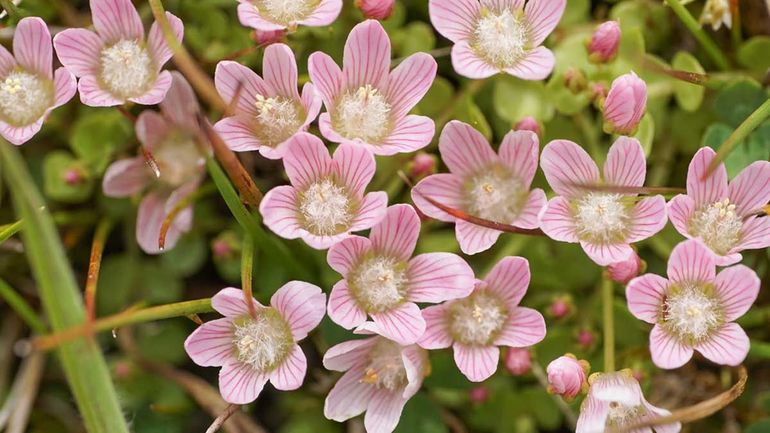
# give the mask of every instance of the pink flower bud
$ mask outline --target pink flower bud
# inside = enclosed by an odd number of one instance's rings
[[[647,98],[647,84],[632,71],[615,79],[612,84],[604,103],[604,128],[606,132],[622,135],[633,135],[645,113]]]
[[[418,152],[411,161],[410,170],[410,175],[413,179],[418,180],[424,177],[436,173],[436,158],[434,155],[423,152]]]
[[[486,401],[489,397],[489,389],[484,385],[480,385],[474,387],[470,389],[469,393],[469,397],[472,402],[477,403],[482,403]]]
[[[577,341],[580,346],[584,349],[590,348],[594,344],[596,340],[595,334],[591,330],[587,329],[583,329],[579,331],[577,337]]]
[[[391,15],[395,5],[395,0],[355,0],[355,4],[362,12],[366,18],[380,20],[387,20]]]
[[[523,375],[529,372],[532,364],[532,359],[530,351],[525,348],[508,348],[505,357],[505,367],[512,375],[519,376]]]
[[[535,118],[529,116],[525,117],[518,122],[515,127],[515,130],[519,131],[520,130],[526,130],[531,131],[540,136],[541,132],[541,129],[539,124]]]
[[[586,88],[587,84],[587,80],[585,75],[583,71],[573,67],[569,67],[564,73],[564,84],[573,94],[577,94],[583,92]]]
[[[570,299],[566,296],[561,296],[554,299],[548,308],[549,315],[555,318],[559,319],[564,317],[568,315],[572,312],[573,307]]]
[[[76,185],[82,182],[84,179],[83,173],[79,169],[75,168],[71,168],[66,170],[63,174],[63,179],[66,184],[72,186]]]
[[[590,61],[594,63],[604,63],[610,61],[616,56],[621,36],[621,30],[617,21],[607,21],[597,27],[587,45]]]
[[[637,276],[642,271],[643,263],[637,253],[634,250],[631,255],[627,260],[610,264],[607,268],[608,274],[613,281],[623,284],[628,283],[633,278]]]
[[[590,371],[590,367],[586,360],[578,360],[573,354],[567,354],[552,361],[546,368],[549,386],[549,392],[560,395],[567,399],[571,399],[587,389],[588,385],[587,380],[587,375]]]
[[[256,43],[261,46],[264,46],[283,41],[286,34],[286,29],[272,30],[265,31],[257,29],[253,34],[253,38]]]

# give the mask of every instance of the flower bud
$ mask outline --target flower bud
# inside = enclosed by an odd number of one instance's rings
[[[627,284],[630,280],[640,274],[643,269],[643,262],[635,251],[633,251],[630,257],[624,261],[613,263],[607,267],[608,274],[613,281],[623,284]]]
[[[541,132],[541,128],[539,124],[535,118],[528,116],[521,119],[515,126],[515,130],[519,131],[522,130],[526,130],[531,131],[540,136]]]
[[[593,63],[605,63],[611,61],[617,55],[621,34],[621,30],[617,21],[607,21],[597,27],[587,45],[589,56],[589,60]]]
[[[262,30],[255,30],[253,34],[253,38],[256,43],[260,46],[264,46],[283,41],[286,34],[286,29],[280,29],[278,30],[270,30],[266,31]]]
[[[548,313],[552,318],[560,319],[565,317],[571,313],[573,309],[573,305],[569,296],[560,296],[555,298],[554,298],[548,308]]]
[[[579,69],[573,67],[569,67],[564,73],[564,84],[573,94],[577,94],[583,92],[586,88],[587,84],[587,80],[585,74]]]
[[[612,133],[620,135],[633,135],[645,113],[647,98],[647,84],[632,71],[615,79],[612,84],[604,103],[604,130],[608,133]]]
[[[578,332],[577,339],[578,344],[584,349],[590,348],[596,342],[596,338],[594,333],[589,329],[583,329]]]
[[[529,350],[525,348],[508,348],[504,361],[506,369],[513,375],[518,376],[524,375],[530,371],[532,360],[531,354]]]
[[[418,152],[411,161],[409,168],[410,177],[416,181],[436,172],[436,167],[437,163],[434,155],[424,152]]]
[[[579,360],[573,355],[568,353],[554,360],[548,365],[546,370],[549,384],[548,391],[552,393],[560,395],[567,399],[572,399],[580,393],[586,391],[588,387],[587,376],[590,371],[590,366],[586,360]]]
[[[77,168],[68,168],[63,174],[63,179],[66,184],[72,186],[79,184],[84,181],[84,176],[81,170]]]
[[[469,397],[472,402],[477,403],[483,403],[488,400],[489,396],[489,389],[484,385],[480,385],[474,387],[470,389],[469,393]]]
[[[362,12],[366,18],[380,20],[387,20],[391,15],[395,5],[395,0],[355,0],[355,4]]]

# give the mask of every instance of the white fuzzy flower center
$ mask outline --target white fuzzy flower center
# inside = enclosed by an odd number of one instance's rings
[[[389,391],[396,391],[406,386],[408,380],[402,356],[402,350],[399,345],[389,340],[383,338],[378,341],[370,353],[369,362],[362,377],[361,382],[371,384],[379,388],[383,388]]]
[[[273,147],[285,141],[297,132],[302,126],[304,118],[304,110],[297,102],[290,99],[278,96],[269,98],[260,95],[256,95],[257,101],[254,103],[258,113],[256,117],[257,126],[256,131],[257,136],[263,144]]]
[[[37,121],[52,104],[53,100],[53,90],[50,81],[42,79],[36,75],[25,71],[17,70],[9,74],[0,84],[0,112],[8,124],[19,126],[23,126]]]
[[[313,12],[319,2],[318,0],[255,0],[255,6],[257,11],[265,17],[274,22],[288,26],[294,22],[304,19]]]
[[[614,401],[610,402],[606,422],[606,427],[620,427],[634,423],[638,419],[645,414],[646,410],[643,405],[633,406]]]
[[[256,370],[262,372],[268,372],[274,369],[289,355],[294,343],[290,327],[277,310],[269,307],[258,310],[256,319],[249,316],[240,317],[234,323],[233,342],[237,358],[241,362],[249,365]]]
[[[194,142],[188,137],[180,133],[173,132],[168,136],[154,149],[152,155],[158,167],[160,175],[159,180],[172,187],[177,187],[182,185],[200,175],[202,167],[205,162]]]
[[[406,265],[402,262],[392,258],[383,256],[375,256],[363,260],[355,269],[348,278],[351,292],[361,307],[369,313],[376,313],[385,311],[400,305],[406,298],[408,280],[406,270]]]
[[[306,230],[313,234],[323,236],[333,235],[346,231],[350,226],[353,216],[353,203],[344,187],[338,186],[332,179],[326,178],[310,185],[299,197],[299,208]]]
[[[740,240],[743,223],[742,219],[735,212],[735,205],[730,203],[728,198],[723,200],[703,207],[695,212],[689,223],[691,234],[698,237],[710,248],[715,252],[721,255],[727,255]]]
[[[467,298],[453,302],[448,309],[449,330],[455,340],[468,345],[487,345],[492,343],[497,337],[503,328],[508,317],[508,312],[504,303],[495,295],[485,290],[474,292]]]
[[[611,193],[601,193],[591,192],[573,202],[574,208],[574,214],[576,225],[580,239],[595,242],[607,243],[622,240],[630,224],[630,212],[629,207],[623,195]]]
[[[367,84],[354,91],[345,92],[336,106],[334,120],[336,131],[346,138],[351,139],[360,139],[368,143],[377,144],[389,134],[391,127],[391,121],[390,117],[391,107],[383,94],[371,85]]]
[[[523,185],[515,176],[503,169],[495,168],[470,178],[466,186],[465,197],[469,213],[478,217],[500,223],[510,224],[516,219],[521,210],[526,191],[523,191]]]
[[[707,337],[722,324],[723,320],[721,302],[709,293],[709,286],[689,284],[681,287],[673,287],[667,297],[664,304],[663,319],[664,325],[667,330],[677,336],[681,340],[691,343],[697,343]]]
[[[102,82],[113,95],[123,98],[135,97],[140,96],[148,90],[157,74],[153,60],[148,50],[140,41],[132,40],[120,40],[120,41],[102,50],[100,59],[101,71],[100,78]]]
[[[522,11],[513,12],[507,8],[498,13],[485,9],[476,24],[473,34],[472,45],[478,54],[492,64],[500,68],[511,67],[524,57],[529,41],[528,30]]]

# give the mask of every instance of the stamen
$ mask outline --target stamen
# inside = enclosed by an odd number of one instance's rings
[[[107,89],[116,96],[126,98],[139,96],[147,91],[157,74],[153,61],[147,49],[140,41],[132,40],[122,40],[102,50],[100,59],[101,67],[100,79]]]
[[[17,70],[9,74],[0,84],[0,114],[7,123],[17,126],[25,126],[38,120],[53,103],[53,88],[52,84],[35,75],[22,70]]]
[[[174,187],[178,187],[192,180],[201,174],[201,169],[205,162],[193,140],[189,137],[179,132],[171,132],[153,151],[153,156],[157,166],[160,181],[169,186]]]
[[[376,313],[385,311],[400,305],[405,299],[407,292],[407,285],[406,264],[395,259],[382,256],[376,256],[363,260],[352,272],[348,279],[351,293],[362,308],[369,313]]]
[[[408,382],[405,368],[401,353],[401,347],[397,344],[382,337],[372,349],[370,356],[369,363],[365,371],[364,376],[360,379],[362,383],[371,384],[378,388],[383,388],[389,391],[395,391],[404,387]]]
[[[257,101],[254,103],[258,112],[256,119],[256,135],[260,142],[268,146],[273,147],[285,141],[297,132],[302,126],[305,115],[304,108],[295,101],[279,96],[267,98],[261,95],[256,95]]]
[[[666,329],[681,340],[690,344],[694,344],[706,338],[723,323],[723,315],[720,301],[711,293],[710,286],[695,283],[687,285],[672,287],[665,301],[662,319]]]
[[[468,212],[473,215],[499,223],[510,224],[517,218],[526,199],[528,193],[523,188],[523,184],[511,173],[504,169],[498,168],[493,168],[488,171],[482,173],[469,179],[465,193],[465,199]]]
[[[262,15],[274,22],[288,26],[293,22],[302,20],[312,13],[319,3],[319,0],[255,0],[255,7]]]
[[[490,63],[502,69],[513,66],[523,58],[528,48],[529,40],[528,32],[525,20],[523,16],[523,11],[512,11],[507,8],[499,12],[483,9],[481,17],[477,22],[473,33],[472,46],[479,55]]]
[[[470,345],[487,345],[492,343],[497,337],[503,328],[508,317],[508,311],[503,302],[494,294],[485,290],[475,292],[465,299],[454,301],[449,308],[448,315],[450,332],[456,341]]]
[[[269,307],[257,310],[257,317],[253,319],[248,315],[238,318],[234,323],[233,344],[239,361],[249,365],[256,370],[262,372],[269,372],[276,368],[289,354],[292,349],[294,342],[289,325],[283,318],[278,311],[273,308]]]
[[[629,203],[624,202],[624,196],[619,194],[591,192],[576,200],[573,204],[575,209],[574,214],[579,237],[584,240],[606,243],[622,240],[630,224],[630,208]]]
[[[387,137],[391,129],[391,122],[390,115],[391,107],[384,95],[371,85],[367,84],[354,91],[343,94],[333,114],[333,122],[337,131],[344,137],[348,139],[359,139],[372,144],[377,144]]]
[[[349,228],[353,217],[353,203],[344,187],[339,186],[331,179],[327,178],[310,185],[304,192],[300,193],[299,202],[299,209],[305,224],[305,229],[316,235],[332,235],[344,232]]]
[[[689,227],[691,234],[698,237],[711,249],[718,254],[723,255],[729,254],[731,250],[735,247],[740,240],[743,223],[742,219],[735,213],[736,205],[730,203],[729,199],[725,198],[724,200],[702,207],[695,212],[689,223]]]

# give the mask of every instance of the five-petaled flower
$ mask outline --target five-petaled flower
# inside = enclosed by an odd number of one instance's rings
[[[555,240],[580,244],[588,256],[599,265],[605,266],[628,259],[634,251],[630,244],[650,237],[659,232],[667,223],[665,199],[659,195],[639,199],[636,193],[624,192],[622,188],[637,188],[643,186],[646,175],[646,162],[641,144],[635,139],[627,137],[619,137],[609,150],[602,177],[597,166],[584,149],[575,143],[567,140],[554,140],[545,147],[541,156],[541,166],[551,187],[559,196],[551,199],[541,215],[541,228],[545,234]]]
[[[91,106],[114,106],[123,104],[128,101],[144,105],[154,105],[162,101],[171,85],[172,77],[168,71],[160,71],[172,55],[158,23],[153,23],[146,41],[143,24],[137,11],[130,0],[89,0],[96,33],[86,29],[67,29],[53,37],[57,54],[63,65],[79,78],[78,88],[82,103]],[[177,39],[181,40],[183,33],[183,22],[171,13],[165,13]]]
[[[320,139],[307,133],[299,133],[290,139],[283,161],[291,185],[279,186],[269,191],[260,204],[260,211],[267,226],[279,236],[289,239],[301,238],[310,246],[317,249],[326,249],[349,236],[354,232],[371,228],[384,217],[387,205],[387,195],[384,191],[364,193],[377,168],[373,155],[363,148],[348,144],[339,145],[332,158]]]
[[[440,305],[428,307],[422,311],[426,324],[426,332],[417,343],[425,349],[440,349],[452,346],[456,363],[461,372],[471,381],[478,382],[485,380],[496,371],[500,353],[499,346],[518,347],[527,347],[538,343],[545,337],[546,329],[543,316],[534,309],[518,306],[525,294],[530,280],[529,264],[526,259],[519,257],[507,257],[496,264],[484,280],[477,280],[472,293],[465,298],[446,302]]]
[[[422,254],[412,258],[420,230],[420,220],[413,208],[405,203],[389,207],[382,221],[371,229],[369,238],[352,236],[332,246],[328,254],[328,264],[345,277],[332,288],[327,312],[333,321],[349,330],[364,323],[368,314],[378,327],[381,335],[404,345],[415,343],[425,332],[425,322],[416,303],[437,303],[466,296],[471,292],[474,281],[473,271],[463,259],[454,254],[439,252]]]
[[[36,16],[21,19],[16,27],[13,42],[13,55],[0,45],[0,134],[7,140],[16,145],[22,145],[40,131],[43,123],[51,111],[69,101],[74,95],[77,87],[74,76],[63,67],[52,72],[53,52],[50,33],[45,22]]]
[[[698,238],[714,253],[717,266],[725,266],[739,262],[743,258],[739,251],[751,249],[761,249],[770,247],[770,218],[759,216],[761,208],[770,201],[770,162],[764,161],[753,162],[740,173],[729,183],[725,165],[721,162],[710,175],[706,175],[708,167],[716,157],[716,153],[708,146],[699,150],[690,162],[686,182],[687,194],[676,195],[668,204],[669,217],[673,225],[679,233],[688,238]]]
[[[339,15],[343,4],[343,0],[239,0],[237,14],[242,25],[250,27],[260,31],[295,30],[299,25],[316,27],[330,25]]]
[[[637,318],[655,325],[650,335],[650,347],[653,363],[662,368],[678,368],[688,361],[696,350],[715,363],[736,366],[744,360],[749,350],[749,338],[739,325],[732,322],[748,311],[757,296],[761,283],[755,272],[744,265],[736,265],[725,269],[717,274],[715,258],[699,240],[687,240],[677,245],[673,250],[668,262],[667,279],[654,274],[646,274],[631,280],[627,287],[626,294],[630,311]]]
[[[458,74],[474,79],[484,79],[499,73],[505,73],[527,80],[541,80],[547,77],[554,68],[555,60],[553,52],[541,45],[559,22],[566,6],[566,0],[529,0],[525,6],[525,0],[430,0],[429,9],[431,21],[440,34],[454,42],[451,54],[453,67]]]
[[[271,159],[281,159],[285,151],[288,140],[296,134],[306,130],[319,114],[322,103],[312,83],[305,83],[301,96],[297,89],[298,73],[294,54],[286,44],[271,44],[265,50],[263,61],[263,77],[260,77],[248,68],[234,61],[223,61],[218,64],[215,74],[216,88],[223,99],[234,107],[234,115],[224,118],[215,124],[215,129],[230,148],[236,151],[259,150],[260,154]]]
[[[326,296],[316,285],[292,280],[273,293],[269,306],[263,306],[253,299],[255,315],[251,316],[242,290],[233,288],[225,288],[212,297],[212,307],[225,317],[204,323],[187,338],[183,347],[197,365],[221,367],[219,378],[220,393],[227,402],[234,404],[246,404],[255,401],[268,379],[278,390],[293,390],[301,387],[307,368],[307,360],[298,343],[319,324],[324,315]]]
[[[449,214],[432,204],[428,199],[440,204],[492,222],[512,225],[524,229],[535,229],[539,225],[538,216],[547,201],[544,191],[538,188],[530,190],[530,186],[536,172],[538,163],[539,140],[536,134],[530,131],[510,131],[504,138],[497,155],[481,133],[469,125],[458,121],[450,121],[443,130],[439,142],[439,149],[443,160],[451,172],[428,176],[417,184],[412,193],[412,198],[416,206],[427,215],[446,222],[454,222],[457,239],[463,252],[467,254],[474,254],[489,249],[497,240],[501,231],[477,225]]]
[[[342,70],[330,56],[322,52],[313,53],[309,59],[309,74],[321,95],[327,111],[319,116],[319,127],[324,137],[335,143],[353,143],[367,148],[377,155],[389,155],[412,152],[428,145],[435,133],[434,121],[428,117],[408,114],[428,91],[436,75],[437,65],[433,57],[423,52],[411,55],[390,72],[391,54],[391,44],[386,32],[378,21],[368,20],[355,26],[349,35],[345,45]]]

